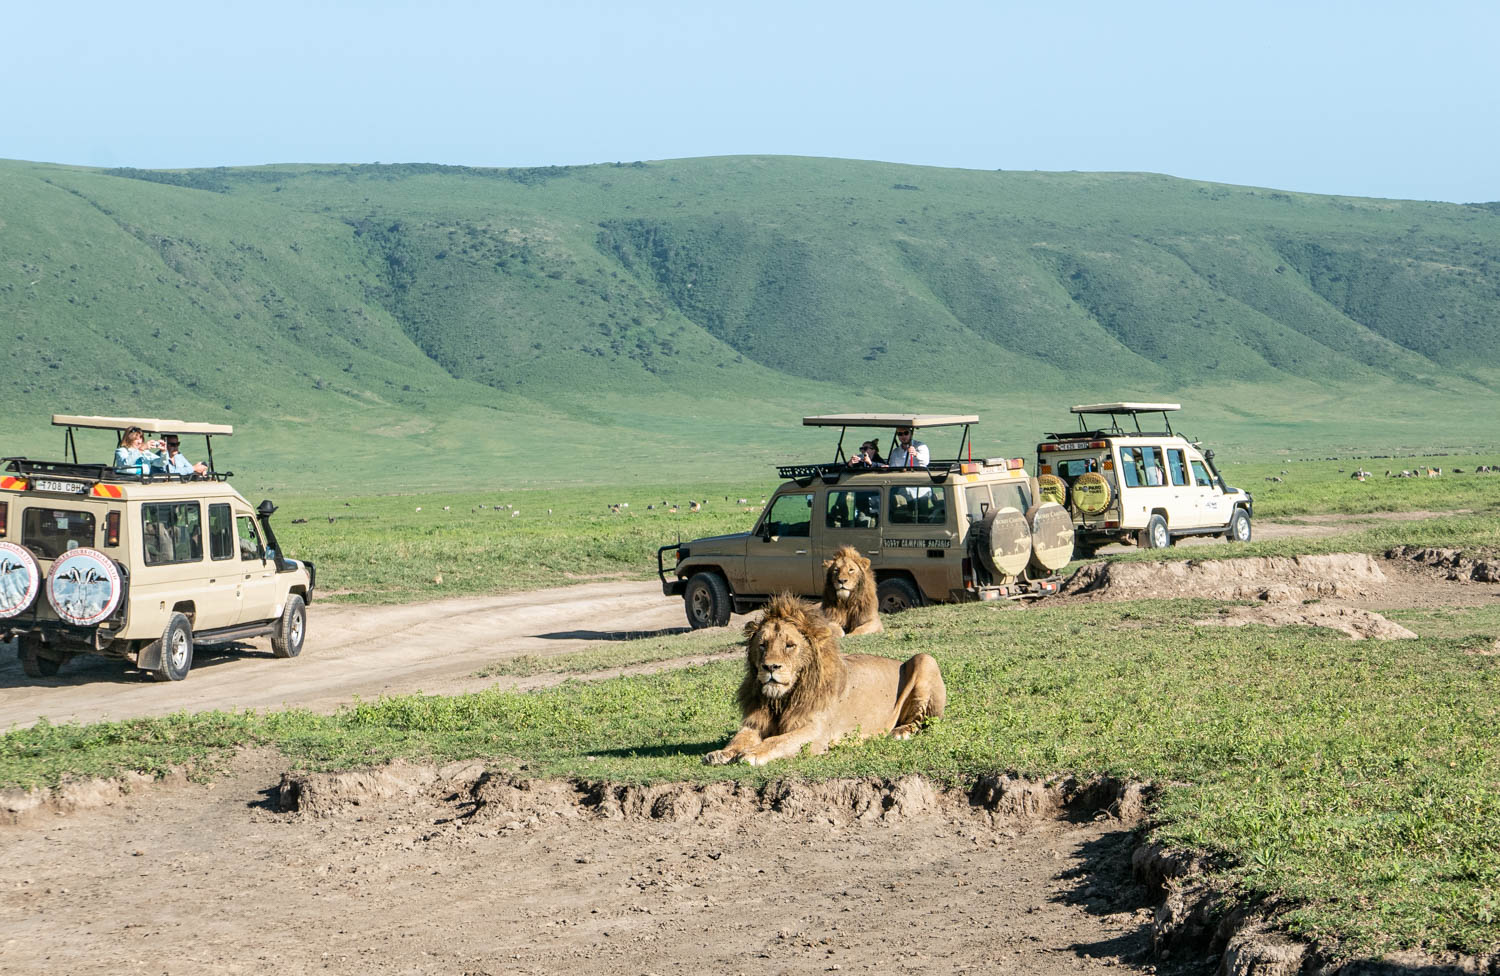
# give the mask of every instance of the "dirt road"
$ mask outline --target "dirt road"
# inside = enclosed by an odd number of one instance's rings
[[[357,607],[314,603],[309,610],[309,634],[301,657],[287,661],[272,657],[267,639],[241,642],[228,648],[198,648],[189,678],[180,682],[158,682],[118,661],[87,655],[72,659],[53,680],[25,678],[11,645],[0,645],[0,730],[32,725],[42,715],[53,722],[92,721],[215,709],[301,707],[329,711],[357,696],[371,699],[383,693],[450,693],[492,686],[496,680],[472,678],[475,672],[508,656],[561,654],[594,643],[687,629],[680,600],[662,596],[659,582],[592,583],[564,588],[397,606]]]

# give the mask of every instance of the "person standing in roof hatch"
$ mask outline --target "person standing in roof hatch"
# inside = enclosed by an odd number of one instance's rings
[[[179,436],[173,433],[164,434],[165,444],[163,454],[169,472],[184,476],[197,475],[201,476],[207,473],[207,466],[202,463],[193,463],[189,461],[180,452],[179,447],[180,443]]]
[[[909,427],[898,427],[895,432],[898,446],[892,450],[888,463],[890,468],[897,469],[918,467],[925,468],[929,465],[930,454],[927,444],[913,439],[913,429]]]

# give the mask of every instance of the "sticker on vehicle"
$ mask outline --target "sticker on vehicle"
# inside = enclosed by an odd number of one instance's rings
[[[30,607],[38,592],[41,578],[39,567],[32,553],[24,547],[11,542],[0,541],[0,619],[12,617]]]
[[[67,551],[55,561],[47,578],[47,597],[53,608],[63,620],[78,626],[91,626],[109,617],[119,605],[123,590],[120,574],[112,559],[97,550],[81,547]]]

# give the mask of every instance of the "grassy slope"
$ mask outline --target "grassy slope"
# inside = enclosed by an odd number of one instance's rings
[[[1308,196],[1134,174],[987,173],[820,159],[733,157],[538,171],[475,171],[423,166],[286,167],[127,176],[40,164],[0,163],[0,336],[9,348],[4,375],[27,406],[0,419],[0,435],[25,451],[56,443],[44,422],[51,410],[144,411],[227,419],[254,433],[253,447],[227,445],[234,467],[267,484],[317,481],[343,489],[460,485],[465,476],[440,462],[461,454],[482,477],[510,486],[592,479],[605,464],[620,478],[652,480],[690,451],[703,475],[735,478],[740,459],[828,448],[791,428],[806,411],[887,406],[978,410],[985,452],[1024,453],[1039,431],[1066,424],[1063,406],[1076,398],[1171,395],[1191,404],[1191,429],[1234,451],[1380,446],[1390,451],[1475,444],[1485,436],[1484,405],[1500,381],[1499,216],[1485,208]]]

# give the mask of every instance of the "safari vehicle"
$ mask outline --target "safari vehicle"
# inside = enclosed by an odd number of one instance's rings
[[[1253,498],[1250,493],[1227,485],[1213,463],[1213,452],[1171,430],[1169,414],[1181,409],[1175,403],[1118,402],[1072,406],[1070,411],[1079,417],[1079,430],[1049,434],[1036,450],[1041,494],[1066,507],[1074,523],[1080,555],[1091,555],[1098,547],[1116,541],[1148,548],[1165,548],[1184,536],[1221,536],[1232,542],[1250,541]],[[1161,414],[1161,429],[1149,429],[1141,424],[1142,414]]]
[[[11,457],[0,461],[0,639],[15,640],[24,672],[31,677],[51,676],[70,656],[84,652],[122,658],[162,680],[181,680],[190,672],[195,647],[269,635],[276,657],[295,657],[302,649],[315,578],[314,565],[285,557],[269,524],[275,508],[268,499],[254,509],[213,466],[211,438],[233,434],[232,426],[162,419],[53,415],[52,424],[66,429],[63,462]],[[117,434],[129,427],[205,437],[207,474],[118,473],[112,464],[79,463],[76,431],[105,429]]]
[[[1061,506],[1041,502],[1020,458],[972,459],[969,433],[977,415],[858,414],[804,417],[803,425],[842,428],[832,462],[780,465],[781,484],[750,531],[665,546],[658,550],[658,570],[665,595],[682,595],[691,628],[726,625],[731,612],[750,612],[781,590],[816,598],[824,587],[823,561],[843,546],[852,546],[871,560],[881,611],[888,613],[927,603],[1033,597],[1056,591],[1060,582],[1056,574],[1072,557],[1073,525]],[[963,427],[957,452],[951,460],[932,459],[926,468],[852,468],[842,446],[849,428],[924,429]],[[675,553],[672,568],[665,566],[666,553]]]

